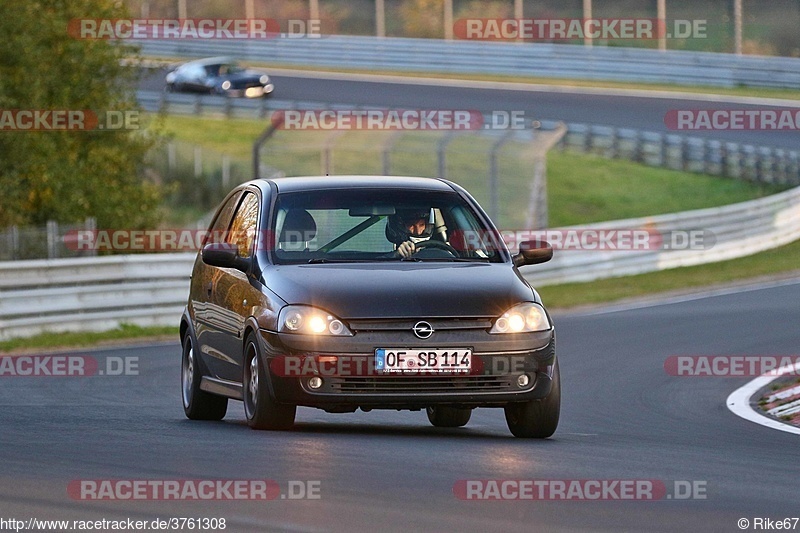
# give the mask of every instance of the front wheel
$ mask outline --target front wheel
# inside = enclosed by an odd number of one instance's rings
[[[472,409],[464,409],[446,406],[426,407],[426,413],[431,424],[436,427],[449,428],[465,426],[470,420]]]
[[[528,438],[547,438],[553,435],[558,425],[560,413],[560,401],[561,397],[560,382],[560,373],[557,360],[554,365],[551,392],[543,399],[511,404],[505,407],[505,415],[508,427],[515,437]]]
[[[202,390],[200,386],[202,375],[200,368],[200,362],[195,351],[191,333],[187,332],[184,337],[182,345],[182,359],[181,372],[183,405],[186,416],[190,419],[197,420],[221,420],[226,414],[228,402],[226,397],[214,395]]]
[[[250,427],[259,430],[282,430],[289,429],[293,426],[296,413],[296,406],[276,403],[270,395],[268,385],[268,377],[263,367],[260,348],[256,337],[252,332],[246,340],[243,376],[243,398],[246,417]]]

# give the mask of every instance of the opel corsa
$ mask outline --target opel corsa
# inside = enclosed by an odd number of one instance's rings
[[[228,194],[215,214],[205,242],[194,263],[189,299],[180,324],[182,347],[182,399],[187,418],[198,420],[220,420],[225,416],[229,399],[243,401],[248,424],[255,429],[285,430],[293,427],[297,406],[315,407],[333,413],[386,409],[426,411],[430,423],[437,427],[466,426],[474,408],[503,408],[510,432],[517,437],[547,438],[554,433],[559,419],[561,390],[554,326],[537,293],[519,272],[520,266],[544,262],[552,258],[552,248],[544,241],[523,241],[516,256],[510,253],[493,223],[467,191],[448,180],[416,177],[340,176],[260,179],[240,185]]]

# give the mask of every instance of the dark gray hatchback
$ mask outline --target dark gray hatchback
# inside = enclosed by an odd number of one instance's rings
[[[555,330],[537,292],[523,279],[517,267],[550,260],[553,249],[543,241],[521,242],[519,254],[512,256],[491,221],[472,197],[460,186],[442,179],[368,176],[286,178],[250,181],[234,189],[220,205],[194,266],[189,301],[181,321],[183,406],[190,419],[219,420],[225,416],[229,399],[243,400],[248,424],[255,429],[288,429],[293,425],[298,404],[336,412],[378,409],[425,409],[433,426],[458,427],[467,424],[474,407],[503,407],[510,432],[519,437],[549,438],[557,428],[560,409],[560,376],[555,350]]]

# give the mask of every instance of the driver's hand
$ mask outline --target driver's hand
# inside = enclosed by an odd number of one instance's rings
[[[397,251],[401,257],[405,258],[409,257],[416,252],[416,248],[413,242],[407,240],[398,246]]]

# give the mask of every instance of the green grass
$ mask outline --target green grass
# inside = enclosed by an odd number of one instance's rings
[[[548,181],[550,225],[554,227],[675,212],[731,204],[779,192],[783,188],[773,185],[763,185],[737,180],[652,167],[623,160],[606,159],[600,156],[570,152],[551,151],[548,156]]]
[[[718,284],[777,274],[795,272],[800,276],[800,265],[797,260],[800,255],[800,240],[788,245],[741,258],[717,263],[680,268],[627,277],[613,278],[583,283],[574,283],[539,287],[539,291],[548,308],[568,308],[582,305],[612,302],[623,299],[673,291],[683,291]]]
[[[154,327],[141,327],[128,324],[124,324],[115,329],[102,332],[76,332],[54,333],[43,333],[32,337],[18,338],[0,342],[0,353],[23,350],[60,348],[65,347],[89,347],[103,343],[124,340],[170,337],[177,340],[179,336],[178,326]]]

